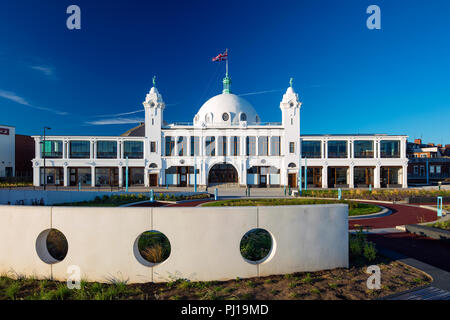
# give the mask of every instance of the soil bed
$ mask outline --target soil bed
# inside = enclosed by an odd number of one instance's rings
[[[381,207],[371,204],[352,201],[340,200],[310,199],[292,198],[272,198],[270,199],[264,198],[260,199],[233,199],[229,200],[213,201],[204,204],[201,206],[208,207],[239,206],[271,206],[294,205],[328,204],[333,204],[338,203],[347,204],[349,207],[349,216],[354,216],[371,214],[376,213],[381,211]]]
[[[370,264],[377,264],[381,270],[381,290],[367,290],[366,282],[369,276],[365,271],[369,264],[359,265],[353,265],[348,269],[338,269],[307,273],[302,273],[246,279],[239,279],[221,282],[217,281],[209,282],[190,282],[181,280],[165,283],[152,283],[127,285],[123,283],[110,284],[90,283],[82,282],[80,290],[71,290],[67,288],[66,283],[46,280],[36,280],[30,279],[14,280],[4,277],[0,277],[0,300],[11,299],[61,299],[101,300],[118,299],[129,300],[133,299],[166,300],[214,300],[218,299],[233,300],[263,299],[278,300],[304,299],[309,300],[365,300],[381,298],[385,296],[428,284],[431,279],[419,271],[383,257],[379,257]]]

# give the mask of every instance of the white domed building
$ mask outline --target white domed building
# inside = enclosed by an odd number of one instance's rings
[[[223,81],[223,92],[211,98],[202,105],[189,124],[167,123],[164,119],[165,103],[154,83],[143,103],[145,111],[145,122],[118,137],[92,136],[46,136],[45,150],[41,149],[44,136],[34,136],[36,143],[36,155],[33,161],[35,186],[46,184],[66,186],[111,186],[140,185],[148,187],[167,186],[212,186],[224,184],[259,187],[299,187],[299,181],[307,188],[407,187],[406,136],[391,136],[383,134],[323,135],[300,135],[300,111],[302,104],[292,86],[292,79],[280,102],[281,122],[261,122],[257,109],[246,100],[230,91],[231,80],[227,75]]]

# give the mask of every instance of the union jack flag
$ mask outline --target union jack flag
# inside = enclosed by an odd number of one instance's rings
[[[226,50],[224,53],[220,54],[217,56],[213,58],[212,57],[212,61],[220,61],[227,60],[228,56],[227,49]]]

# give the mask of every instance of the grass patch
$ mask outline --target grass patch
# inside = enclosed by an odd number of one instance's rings
[[[271,206],[294,205],[302,205],[325,204],[333,204],[337,203],[346,204],[349,206],[349,216],[354,216],[370,214],[375,213],[381,211],[380,207],[370,204],[356,202],[352,201],[340,200],[311,199],[297,198],[273,198],[271,199],[236,199],[217,201],[203,204],[203,206],[210,207],[239,206]]]
[[[427,226],[444,230],[450,231],[450,220],[446,220],[446,221],[437,222],[430,224],[427,225]]]
[[[136,194],[115,194],[110,196],[106,195],[102,197],[97,196],[93,200],[89,201],[83,201],[79,202],[69,203],[54,204],[54,206],[65,206],[88,207],[116,207],[131,203],[150,200],[148,193],[144,194],[145,193]],[[186,200],[207,199],[211,198],[209,194],[198,194],[186,196],[172,194],[166,193],[154,193],[154,201],[179,201]]]

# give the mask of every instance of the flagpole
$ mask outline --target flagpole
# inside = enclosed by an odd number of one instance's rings
[[[228,53],[228,49],[226,49],[227,56],[226,59],[226,77],[228,77],[228,58],[229,60]]]

